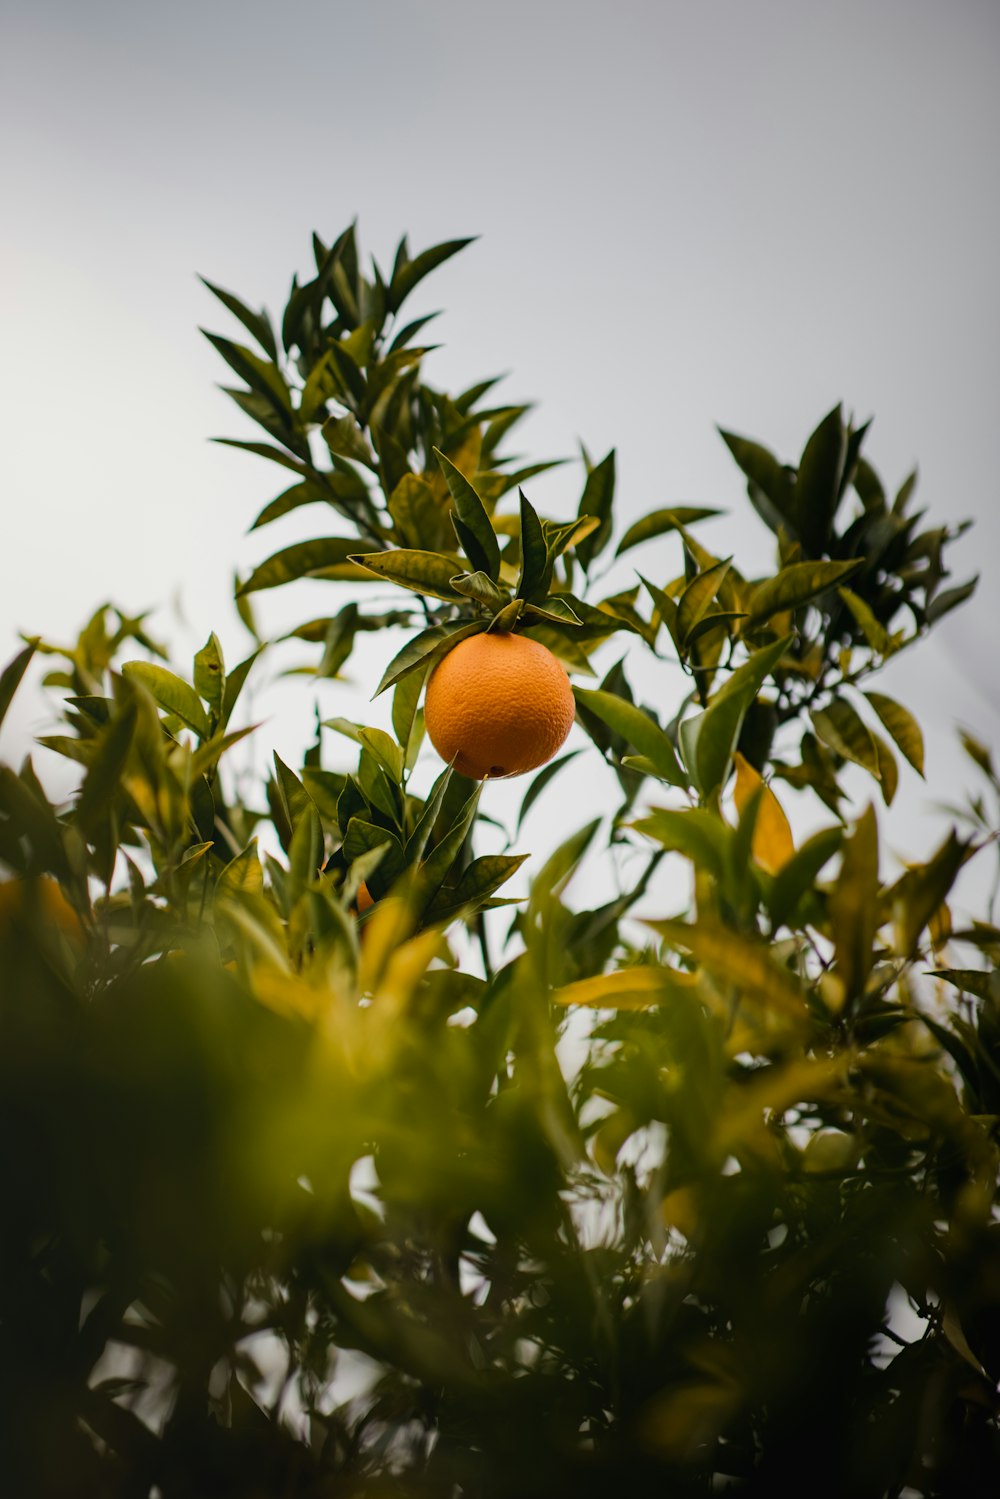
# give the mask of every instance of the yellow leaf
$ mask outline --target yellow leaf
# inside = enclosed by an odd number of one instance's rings
[[[580,980],[553,991],[551,998],[554,1003],[565,1006],[580,1005],[612,1009],[645,1009],[663,1002],[674,985],[690,987],[697,983],[694,975],[675,970],[649,966],[638,966]]]
[[[755,769],[738,750],[734,756],[736,771],[734,797],[737,810],[741,815],[758,788],[763,788],[753,835],[752,852],[755,862],[768,873],[776,875],[794,854],[795,848],[788,820],[777,798],[769,786],[765,785]]]

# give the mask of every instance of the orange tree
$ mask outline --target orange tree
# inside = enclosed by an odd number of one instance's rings
[[[910,712],[868,682],[971,590],[944,588],[946,530],[920,528],[909,480],[890,496],[862,451],[866,431],[831,411],[790,465],[751,440],[722,435],[778,548],[774,575],[752,579],[698,540],[706,510],[673,507],[616,525],[614,455],[590,461],[574,514],[542,515],[525,493],[546,463],[518,466],[504,448],[525,407],[491,403],[491,381],[448,396],[422,379],[421,319],[405,321],[407,296],[461,241],[364,272],[350,228],[295,282],[280,325],[212,286],[251,342],[208,335],[239,381],[229,394],[265,435],[234,443],[282,469],[287,485],[256,523],[314,506],[317,535],[264,559],[237,591],[246,623],[254,594],[310,575],[336,611],[297,626],[318,678],[336,678],[362,634],[402,627],[376,687],[391,696],[390,728],[330,719],[355,756],[346,773],[326,765],[327,737],[250,789],[229,771],[242,689],[264,644],[231,668],[214,633],[186,673],[171,669],[141,619],[102,607],[70,648],[33,637],[1,676],[2,713],[34,653],[48,654],[64,722],[42,745],[79,765],[79,791],[53,806],[29,760],[0,774],[0,1159],[0,1449],[6,1492],[42,1496],[539,1495],[994,1495],[999,1472],[1000,1238],[996,1215],[1000,1097],[1000,933],[990,920],[953,917],[948,895],[964,863],[995,836],[998,781],[987,749],[967,739],[983,790],[925,861],[888,871],[874,801],[892,801],[902,760],[922,774],[922,733]],[[620,805],[569,834],[513,896],[523,853],[499,851],[488,776],[540,764],[565,738],[571,676],[580,749],[614,768]],[[625,666],[679,660],[689,689],[669,721],[634,699]],[[611,858],[610,842],[631,848],[636,878],[594,910],[572,902],[577,867]],[[635,587],[603,598],[591,577],[612,549],[644,559]],[[424,685],[440,667],[437,741],[451,764],[422,752]],[[784,813],[801,796],[821,802],[825,826],[797,843]],[[664,910],[658,868],[682,875],[687,908]],[[550,797],[563,755],[528,781],[524,804]],[[846,770],[869,776],[873,802],[859,811],[843,789]],[[518,659],[499,687],[481,661]]]

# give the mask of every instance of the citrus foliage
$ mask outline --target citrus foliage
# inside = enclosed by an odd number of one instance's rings
[[[0,769],[0,1048],[4,1217],[0,1233],[0,1451],[11,1492],[79,1496],[704,1494],[994,1494],[1000,1465],[1000,1242],[996,1220],[1000,1099],[1000,931],[986,918],[953,929],[952,889],[964,864],[995,836],[999,783],[987,749],[967,739],[984,791],[926,860],[891,874],[875,808],[848,802],[843,773],[859,765],[888,804],[905,762],[923,773],[922,733],[908,709],[864,685],[887,658],[913,644],[971,588],[944,589],[946,531],[920,531],[909,480],[891,502],[839,407],[822,420],[793,467],[746,439],[723,435],[779,548],[774,576],[750,579],[698,540],[708,509],[655,510],[622,532],[615,517],[615,455],[590,463],[573,515],[546,517],[519,490],[548,464],[518,467],[503,446],[526,407],[486,404],[493,381],[449,397],[422,381],[421,317],[404,323],[403,303],[459,241],[365,274],[349,229],[293,288],[280,326],[214,286],[256,346],[209,335],[242,384],[229,393],[269,440],[238,443],[295,475],[256,525],[304,505],[327,507],[336,528],[261,561],[237,601],[308,575],[337,611],[301,623],[319,677],[336,677],[361,631],[409,627],[378,687],[392,690],[391,729],[327,720],[357,748],[349,774],[324,765],[324,739],[248,796],[228,769],[242,690],[263,645],[230,669],[214,633],[186,671],[173,669],[141,620],[102,607],[70,648],[32,639],[0,678],[1,716],[35,651],[52,656],[64,723],[41,744],[80,765],[80,789],[67,806],[52,805],[31,762]],[[574,829],[532,876],[527,901],[505,892],[524,855],[475,850],[489,790],[421,757],[423,682],[449,648],[483,630],[528,634],[594,684],[575,688],[582,746],[614,767],[622,793],[615,816]],[[659,715],[635,700],[622,666],[597,661],[613,635],[688,672],[688,696]],[[632,883],[594,910],[572,904],[574,873],[601,853],[601,830],[642,864]],[[645,548],[637,584],[604,598],[590,576],[616,542],[618,555]],[[799,791],[820,800],[829,824],[797,846],[786,814]],[[688,909],[656,909],[657,870],[687,871]],[[481,936],[482,964],[460,957],[460,920]],[[524,806],[546,797],[561,760],[530,782]]]

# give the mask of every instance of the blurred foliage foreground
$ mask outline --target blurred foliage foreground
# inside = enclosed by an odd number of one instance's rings
[[[80,787],[67,806],[52,805],[30,762],[0,770],[0,1474],[10,1496],[481,1496],[990,1494],[1000,1492],[1000,1220],[996,1214],[1000,1101],[1000,933],[990,920],[952,917],[948,895],[964,863],[995,838],[997,781],[987,749],[967,738],[983,787],[937,848],[890,880],[874,803],[923,766],[922,732],[906,708],[866,684],[972,589],[943,587],[948,532],[920,527],[911,478],[891,497],[862,452],[865,432],[834,409],[790,466],[753,441],[722,433],[778,552],[772,577],[749,578],[698,540],[710,509],[664,508],[617,529],[614,455],[584,461],[583,497],[567,519],[540,515],[520,488],[541,471],[504,454],[524,406],[491,403],[490,380],[450,397],[422,381],[422,319],[400,317],[407,296],[461,241],[362,274],[353,229],[329,247],[315,239],[315,275],[294,284],[281,326],[211,286],[250,342],[208,335],[240,383],[229,392],[264,437],[234,443],[279,467],[287,486],[255,524],[313,506],[321,534],[268,556],[236,592],[255,649],[230,671],[214,634],[187,672],[172,672],[141,619],[102,607],[70,648],[32,638],[0,680],[4,711],[33,653],[48,654],[64,722],[41,744],[79,764]],[[526,900],[500,894],[524,855],[500,851],[488,790],[420,757],[424,678],[451,644],[483,629],[522,630],[557,654],[577,680],[577,742],[529,784],[524,807],[549,796],[568,756],[584,753],[621,796],[616,814],[575,831],[532,876]],[[313,678],[337,678],[361,633],[405,626],[410,633],[384,670],[393,730],[327,719],[300,763],[247,788],[225,757],[251,726],[229,727],[259,650],[253,595],[307,576],[340,608],[295,629]],[[631,872],[609,903],[581,911],[565,895],[582,861]],[[635,587],[596,597],[613,546],[646,556]],[[688,876],[685,912],[651,910],[652,874],[661,863]],[[670,713],[636,703],[622,664],[646,653]],[[782,807],[802,797],[826,825],[796,847]],[[355,760],[350,774],[323,765],[333,734]],[[843,778],[874,801],[849,805]]]

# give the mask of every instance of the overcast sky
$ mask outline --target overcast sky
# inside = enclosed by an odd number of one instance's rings
[[[403,230],[415,248],[472,232],[483,238],[426,284],[422,308],[446,307],[427,377],[445,387],[510,370],[504,395],[540,401],[518,447],[536,457],[618,447],[622,518],[671,502],[726,505],[736,516],[705,539],[752,572],[767,565],[769,546],[713,424],[758,437],[793,461],[813,424],[838,400],[874,422],[867,453],[890,485],[920,461],[920,501],[942,522],[974,517],[975,530],[955,547],[956,579],[1000,567],[995,450],[1000,375],[997,158],[1000,145],[1000,9],[993,0],[716,1],[712,4],[403,0],[143,4],[124,0],[4,0],[0,76],[2,247],[0,653],[10,656],[19,630],[67,638],[106,597],[132,609],[160,606],[159,628],[185,654],[215,628],[234,661],[247,646],[230,601],[232,570],[319,528],[310,510],[247,538],[248,523],[278,488],[267,465],[206,441],[213,434],[250,435],[214,384],[224,372],[195,325],[235,331],[194,277],[199,271],[258,305],[281,308],[292,270],[307,268],[312,229],[330,239],[356,215],[363,247],[386,264]],[[1000,721],[995,582],[987,575],[975,601],[885,681],[926,723],[933,789],[954,797],[969,778],[953,746],[956,720],[996,743]],[[271,695],[268,740],[290,759],[301,753],[313,699],[300,681]],[[928,791],[906,770],[893,837],[903,852],[921,853]],[[330,590],[308,583],[294,599],[261,602],[267,628],[328,609]],[[5,730],[4,755],[18,758],[44,719],[40,699],[27,695]],[[567,468],[532,492],[541,508],[569,515],[579,496],[579,471]],[[323,713],[362,713],[365,695],[326,688]],[[681,691],[679,672],[662,669],[663,707]],[[678,568],[664,550],[663,579]]]

